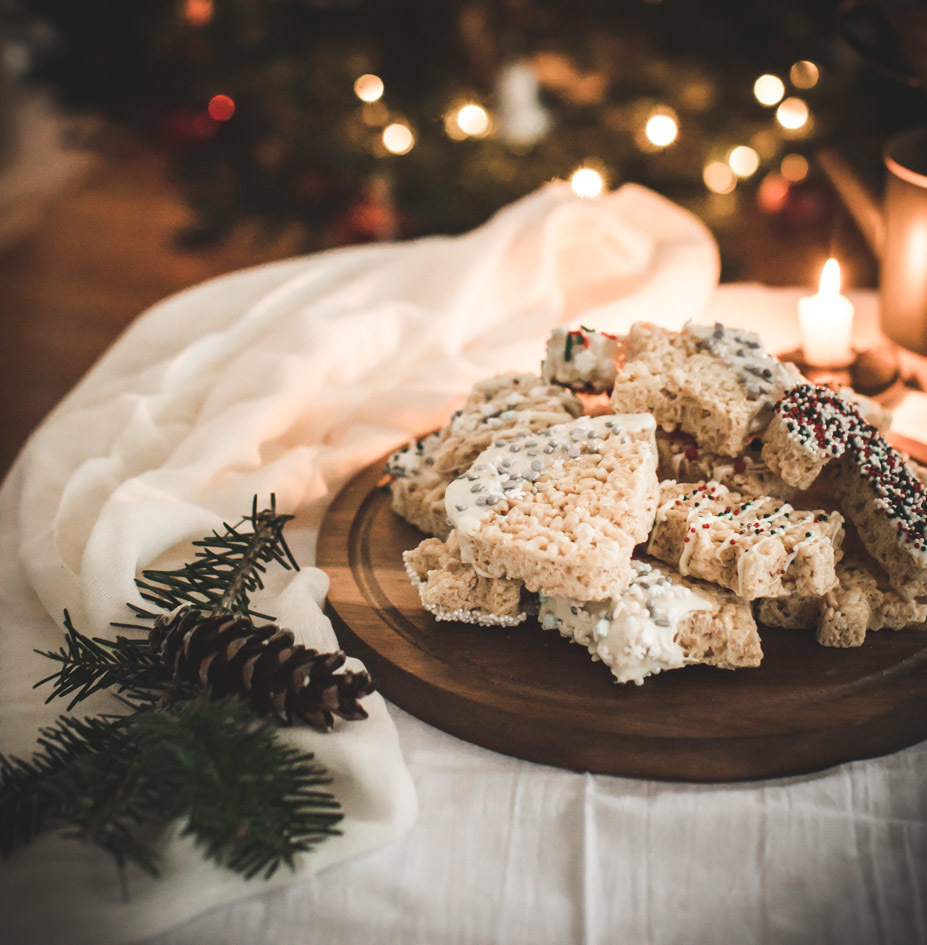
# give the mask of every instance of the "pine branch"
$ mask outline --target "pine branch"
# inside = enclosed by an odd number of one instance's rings
[[[55,832],[96,844],[114,857],[120,867],[131,861],[150,873],[156,873],[156,858],[151,848],[138,837],[143,827],[169,821],[177,814],[176,786],[161,778],[158,771],[145,769],[127,720],[112,718],[76,718],[61,716],[54,726],[42,729],[37,750],[30,761],[0,755],[0,855],[7,856],[42,833]]]
[[[251,514],[234,526],[224,523],[225,533],[214,532],[212,536],[192,543],[199,548],[194,561],[174,571],[146,570],[136,582],[142,597],[164,610],[171,610],[184,604],[191,604],[209,613],[226,613],[236,611],[252,614],[263,619],[273,619],[250,609],[249,595],[263,586],[262,576],[268,564],[275,562],[287,570],[299,568],[282,535],[283,527],[294,516],[276,514],[275,495],[271,495],[271,507],[259,512],[254,497]],[[158,615],[133,606],[136,616],[152,619]],[[250,523],[250,530],[242,530],[244,523]]]
[[[131,862],[156,876],[159,859],[147,836],[153,829],[162,830],[179,817],[187,819],[183,834],[192,836],[208,858],[247,877],[272,875],[283,863],[293,869],[297,854],[309,851],[328,836],[339,834],[340,806],[331,793],[319,789],[331,781],[313,757],[277,742],[273,725],[256,720],[245,703],[235,698],[215,702],[204,695],[174,704],[164,711],[141,711],[125,718],[60,718],[54,726],[42,730],[37,750],[30,761],[0,755],[0,856],[6,857],[43,833],[56,832],[94,844],[113,856],[120,868]]]
[[[78,703],[100,690],[111,688],[141,702],[152,702],[157,698],[156,694],[171,684],[171,672],[150,648],[147,639],[131,639],[120,636],[113,641],[102,638],[90,638],[77,631],[71,621],[69,613],[64,611],[64,624],[66,629],[65,644],[57,652],[35,651],[62,665],[59,670],[35,684],[35,688],[54,680],[54,689],[45,702],[76,693],[66,708],[70,710]]]
[[[284,863],[293,869],[297,853],[309,851],[328,836],[340,833],[335,826],[343,817],[333,795],[317,789],[331,782],[309,753],[302,753],[277,741],[273,725],[256,720],[246,704],[235,698],[215,702],[205,697],[173,705],[169,711],[139,714],[133,724],[145,760],[184,788],[185,835],[193,836],[207,857],[249,878],[261,873],[268,878]]]
[[[124,695],[131,714],[80,719],[64,716],[40,733],[37,750],[29,761],[0,755],[0,855],[5,857],[40,834],[52,831],[93,843],[113,856],[121,870],[130,862],[154,874],[159,863],[148,835],[183,816],[185,834],[194,838],[207,857],[247,877],[271,874],[334,833],[342,816],[337,799],[320,788],[330,782],[312,756],[279,743],[273,723],[255,719],[255,709],[286,725],[298,720],[328,729],[335,714],[348,720],[366,717],[357,699],[373,690],[367,673],[335,673],[345,659],[341,653],[321,654],[293,644],[292,633],[273,626],[254,627],[248,594],[261,587],[266,566],[275,561],[286,569],[298,567],[281,534],[289,515],[277,515],[273,496],[270,509],[258,512],[256,499],[243,523],[197,543],[196,561],[176,571],[147,571],[138,583],[144,598],[172,613],[155,614],[132,608],[155,625],[119,624],[143,632],[142,638],[91,639],[78,631],[65,610],[65,643],[58,651],[41,653],[61,666],[38,684],[55,683],[50,699],[72,695],[68,708],[106,688]]]

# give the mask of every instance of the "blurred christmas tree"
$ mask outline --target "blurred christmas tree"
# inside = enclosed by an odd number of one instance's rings
[[[757,201],[770,213],[786,211],[805,178],[812,149],[835,137],[875,154],[887,133],[924,116],[922,95],[867,76],[865,83],[836,36],[835,3],[648,0],[138,0],[24,0],[19,22],[46,38],[31,51],[35,77],[52,84],[68,107],[96,110],[166,149],[199,222],[191,238],[219,239],[243,219],[259,219],[270,229],[299,224],[307,247],[467,229],[552,177],[571,178],[585,194],[633,179],[698,212],[723,240],[724,223],[741,200]]]

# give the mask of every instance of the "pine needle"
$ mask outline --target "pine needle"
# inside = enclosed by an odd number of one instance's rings
[[[278,514],[273,494],[270,508],[259,512],[255,496],[251,513],[234,526],[224,522],[224,533],[213,532],[212,536],[193,542],[198,550],[193,561],[178,569],[170,571],[146,570],[136,582],[142,597],[163,610],[169,611],[184,604],[191,604],[209,613],[237,612],[248,613],[261,619],[274,619],[250,609],[249,595],[263,586],[263,577],[268,565],[275,563],[287,570],[299,568],[283,536],[283,528],[294,516]],[[151,619],[158,615],[138,608],[133,608],[137,616]]]
[[[171,673],[149,649],[147,640],[118,637],[114,641],[102,638],[90,638],[80,633],[72,624],[69,613],[64,611],[64,625],[66,630],[65,645],[57,651],[35,651],[61,665],[60,669],[36,683],[34,689],[53,680],[54,688],[47,701],[77,693],[67,706],[68,712],[77,704],[96,692],[111,688],[140,702],[153,701],[158,697],[153,694],[167,687],[171,681]]]

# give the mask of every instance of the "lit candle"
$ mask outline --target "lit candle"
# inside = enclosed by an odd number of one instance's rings
[[[798,305],[801,336],[805,361],[812,366],[826,368],[844,367],[852,363],[854,357],[851,343],[853,326],[854,308],[850,300],[840,293],[840,268],[836,259],[830,258],[824,265],[817,294],[801,298]]]

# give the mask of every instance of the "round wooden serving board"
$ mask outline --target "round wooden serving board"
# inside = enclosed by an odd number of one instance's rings
[[[883,755],[927,738],[927,632],[914,630],[870,634],[862,648],[840,650],[817,646],[812,631],[765,630],[761,633],[765,659],[759,668],[729,672],[700,665],[651,677],[642,687],[615,684],[606,666],[591,661],[586,650],[529,620],[518,628],[504,629],[435,621],[422,607],[404,569],[401,553],[419,543],[423,536],[391,511],[388,489],[383,484],[383,459],[364,469],[337,495],[320,531],[317,562],[331,577],[328,611],[344,650],[364,660],[383,696],[417,717],[464,740],[519,758],[582,771],[661,780],[709,782],[750,780],[804,774],[848,761]],[[924,452],[909,441],[897,445],[913,453]]]

